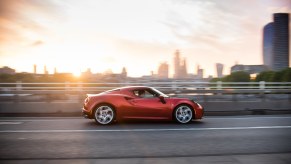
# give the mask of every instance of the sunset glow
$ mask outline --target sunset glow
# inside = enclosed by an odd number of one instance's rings
[[[174,52],[179,49],[183,57],[187,58],[187,68],[189,73],[194,73],[198,64],[205,70],[205,75],[215,75],[215,63],[221,63],[225,64],[224,74],[229,73],[229,69],[237,62],[243,64],[262,64],[262,27],[272,20],[272,12],[291,12],[291,4],[290,0],[268,0],[264,1],[260,0],[251,1],[239,0],[195,0],[191,1],[185,0],[178,1],[164,0],[91,0],[82,1],[78,0],[64,0],[60,1],[50,0],[30,0],[26,1],[8,0],[0,0],[0,31],[0,67],[7,66],[14,68],[18,72],[33,72],[33,65],[37,64],[39,73],[43,73],[43,68],[46,64],[49,73],[53,73],[55,67],[58,72],[70,72],[77,76],[91,67],[92,73],[102,73],[109,70],[115,73],[120,73],[125,66],[129,76],[138,77],[145,75],[149,75],[151,71],[156,72],[159,64],[163,62],[170,64],[170,74],[173,74],[173,62]]]

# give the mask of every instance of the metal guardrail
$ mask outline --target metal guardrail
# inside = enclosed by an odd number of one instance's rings
[[[20,82],[12,83],[0,83],[0,94],[35,94],[64,93],[68,94],[83,93],[98,93],[107,90],[120,87],[127,86],[149,86],[154,87],[166,93],[229,93],[287,93],[287,94],[291,93],[291,82],[263,82],[265,81],[257,82],[220,82],[222,81],[214,82],[202,82],[180,81],[173,81],[171,82],[145,82],[147,83],[139,82],[111,83],[72,83],[68,82],[62,83],[24,83]]]
[[[20,82],[14,83],[0,83],[0,102],[76,102],[81,103],[87,94],[96,94],[108,90],[120,87],[129,86],[147,86],[154,87],[171,96],[189,97],[190,98],[194,96],[197,100],[206,102],[209,101],[235,101],[244,100],[259,101],[263,102],[271,100],[286,100],[291,101],[291,82],[219,82],[200,82],[182,81],[160,82],[136,82],[114,83],[72,83],[68,82],[62,83],[24,83]]]

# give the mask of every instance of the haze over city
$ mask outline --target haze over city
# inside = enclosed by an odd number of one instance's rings
[[[204,69],[206,75],[215,75],[215,63],[221,63],[225,65],[224,74],[228,74],[230,67],[236,63],[245,64],[262,64],[262,30],[267,23],[272,21],[272,14],[279,12],[291,13],[291,0],[256,0],[252,1],[238,0],[183,0],[179,1],[169,0],[125,0],[121,1],[115,0],[88,0],[84,1],[74,0],[29,0],[25,1],[11,0],[0,0],[0,67],[7,66],[14,68],[19,72],[33,72],[33,65],[36,64],[42,68],[45,64],[49,72],[53,73],[55,66],[61,72],[71,72],[77,74],[91,68],[93,73],[110,71],[120,73],[124,66],[127,70],[128,76],[138,77],[144,75],[149,75],[152,71],[156,72],[160,63],[167,62],[170,66],[170,75],[173,76],[173,61],[175,50],[180,50],[181,56],[187,58],[187,69],[189,73],[195,73],[197,65]]]

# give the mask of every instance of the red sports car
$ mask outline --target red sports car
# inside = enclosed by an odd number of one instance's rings
[[[202,119],[204,112],[203,107],[195,101],[184,98],[171,98],[159,91],[151,87],[137,86],[132,87],[124,87],[111,90],[97,94],[87,94],[82,111],[85,118],[94,119],[97,123],[105,125],[121,119],[144,119],[167,120],[174,120],[178,122],[183,124],[188,123],[194,119]]]

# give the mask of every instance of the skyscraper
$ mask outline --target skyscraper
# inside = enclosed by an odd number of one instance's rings
[[[273,64],[272,69],[276,71],[289,67],[289,14],[287,13],[275,13],[273,16],[274,26],[274,30],[273,56]]]
[[[174,63],[174,78],[186,78],[187,76],[186,60],[185,58],[182,62],[180,58],[180,52],[178,50],[175,52]]]
[[[161,78],[168,78],[169,70],[168,72],[169,68],[169,65],[165,62],[163,63],[161,63],[158,69],[158,77]]]
[[[124,78],[128,77],[127,76],[127,71],[125,67],[123,67],[122,70],[121,76]],[[91,68],[90,71],[91,73]]]
[[[269,23],[265,26],[264,25],[263,34],[263,59],[264,65],[271,69],[275,71],[281,70],[289,67],[289,14],[287,13],[276,13],[274,14],[273,15],[273,22]]]
[[[272,68],[273,62],[272,64],[273,58],[273,44],[274,28],[274,23],[272,22],[264,26],[263,31],[263,64],[269,68],[270,69]]]
[[[180,63],[180,53],[178,50],[175,52],[174,61],[174,78],[179,78]]]
[[[204,70],[199,67],[201,66],[197,65],[197,78],[199,79],[203,79],[204,74],[203,76],[203,74]]]
[[[44,74],[47,75],[48,73],[46,65],[44,67]]]
[[[34,69],[34,74],[38,73],[37,72],[37,65],[35,63],[33,67]]]
[[[223,76],[223,64],[219,63],[216,63],[217,76],[218,78],[222,78]]]

